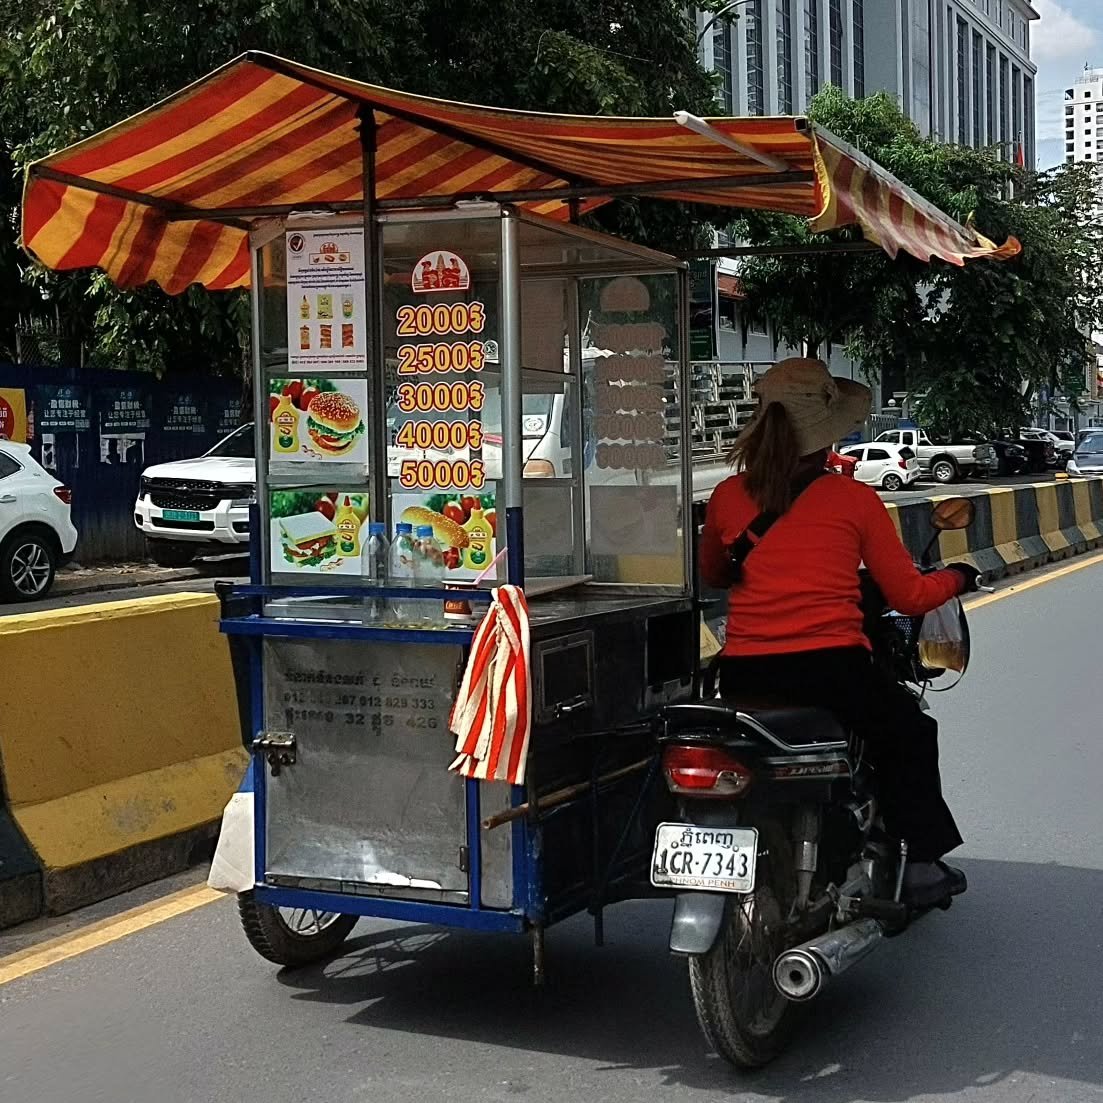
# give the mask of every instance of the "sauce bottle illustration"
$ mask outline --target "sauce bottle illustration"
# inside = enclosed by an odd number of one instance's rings
[[[482,509],[477,505],[471,512],[470,518],[462,527],[468,536],[468,545],[462,551],[462,558],[465,566],[471,569],[480,570],[488,565],[492,557],[493,534],[490,525],[485,519]]]
[[[338,554],[345,557],[358,557],[361,551],[359,535],[361,523],[361,519],[351,502],[350,498],[347,494],[338,508],[334,518]]]
[[[285,394],[280,396],[272,414],[272,421],[274,429],[274,451],[282,454],[293,453],[299,451],[299,416],[290,395]]]
[[[300,307],[300,315],[302,320],[309,320],[311,315],[311,310],[309,301],[306,295],[303,295]]]

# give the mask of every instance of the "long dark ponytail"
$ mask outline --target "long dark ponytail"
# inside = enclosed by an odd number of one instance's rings
[[[771,402],[760,411],[739,436],[729,455],[729,462],[745,471],[746,489],[761,511],[781,514],[787,511],[794,499],[794,482],[801,459],[798,437],[789,415],[780,403]]]

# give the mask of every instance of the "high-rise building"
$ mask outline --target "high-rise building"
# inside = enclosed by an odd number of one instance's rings
[[[970,146],[998,146],[1006,159],[1034,163],[1035,137],[1035,67],[1030,58],[1030,23],[1040,17],[1027,0],[744,0],[711,25],[701,42],[703,61],[722,75],[724,107],[737,115],[802,113],[815,93],[830,82],[858,99],[877,91],[889,92],[925,135]],[[713,15],[701,13],[698,26],[704,28]]]
[[[1084,161],[1103,161],[1103,69],[1086,68],[1073,85],[1065,90],[1064,101],[1065,127],[1065,160],[1069,163]]]
[[[923,134],[947,142],[998,149],[1004,160],[1035,164],[1035,67],[1030,58],[1030,24],[1040,17],[1027,0],[734,0],[719,19],[709,12],[698,13],[702,62],[719,73],[723,110],[734,115],[803,114],[813,96],[827,84],[835,84],[856,99],[880,91],[893,96]],[[752,371],[796,351],[779,342],[770,319],[746,317],[740,299],[737,262],[721,259],[716,264],[711,303],[705,303],[700,316],[714,320],[713,332],[702,346],[713,348],[716,360],[732,365],[754,365]],[[1103,76],[1102,72],[1090,108],[1094,159],[1103,159]],[[820,348],[836,374],[860,377],[862,371],[836,348]],[[886,379],[882,394],[887,412],[903,381]],[[1076,132],[1085,137],[1084,108],[1077,105]]]

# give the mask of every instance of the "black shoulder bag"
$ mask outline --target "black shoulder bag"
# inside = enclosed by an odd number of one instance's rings
[[[751,521],[747,527],[732,544],[729,549],[729,559],[731,571],[731,583],[734,584],[742,579],[744,561],[759,543],[773,525],[782,515],[775,512],[762,512]],[[793,502],[826,472],[818,471],[809,477],[805,477],[795,484]]]

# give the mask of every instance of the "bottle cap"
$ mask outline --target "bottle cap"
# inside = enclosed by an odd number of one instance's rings
[[[431,538],[433,535],[433,529],[431,525],[420,525],[416,531],[416,535],[420,538]]]
[[[401,522],[396,525],[396,533],[402,535],[408,535],[412,533],[414,527],[409,523]]]
[[[386,529],[385,524],[381,522],[369,522],[369,535],[385,535]]]

